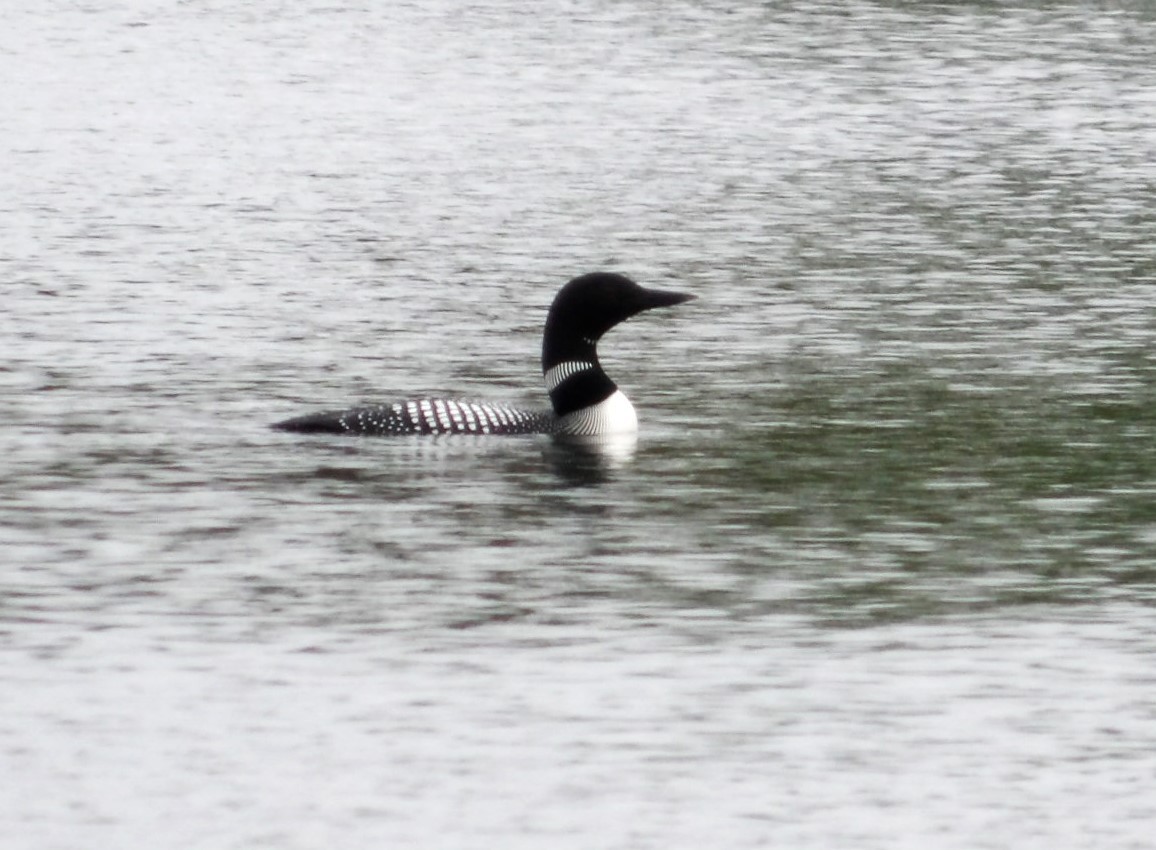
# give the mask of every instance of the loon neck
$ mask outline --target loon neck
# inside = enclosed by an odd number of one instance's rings
[[[544,380],[555,414],[562,416],[596,405],[604,401],[617,391],[617,386],[602,369],[592,348],[590,354],[582,358],[566,359],[549,366],[544,362]]]
[[[543,340],[542,359],[543,378],[554,412],[560,417],[602,402],[616,391],[617,387],[602,369],[597,356],[597,337],[586,335],[551,314],[548,318]]]

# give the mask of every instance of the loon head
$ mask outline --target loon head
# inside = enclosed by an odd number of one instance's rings
[[[555,413],[563,416],[604,401],[617,391],[617,387],[600,367],[595,346],[603,335],[617,324],[641,312],[655,308],[672,306],[694,299],[693,295],[644,288],[623,275],[611,273],[593,273],[574,278],[558,292],[548,312],[543,341],[542,368]]]

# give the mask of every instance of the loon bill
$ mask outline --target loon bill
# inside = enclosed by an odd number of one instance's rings
[[[593,273],[575,278],[560,289],[548,312],[543,336],[542,365],[544,380],[552,406],[551,410],[531,411],[497,403],[425,398],[304,415],[273,424],[274,429],[300,433],[325,433],[376,436],[466,434],[549,434],[582,437],[636,432],[638,422],[632,404],[601,368],[595,347],[602,336],[614,326],[643,311],[680,304],[693,299],[693,295],[644,288],[621,274]]]

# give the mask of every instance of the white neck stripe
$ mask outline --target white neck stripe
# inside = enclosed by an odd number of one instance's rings
[[[544,381],[548,392],[552,393],[559,385],[572,376],[581,372],[597,368],[595,363],[584,361],[566,361],[556,365],[544,373]]]

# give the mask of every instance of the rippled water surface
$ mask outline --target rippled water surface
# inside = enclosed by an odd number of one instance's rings
[[[0,305],[0,839],[6,848],[499,847],[1085,848],[1150,846],[1156,752],[1156,507],[1156,21],[1141,5],[647,2],[294,4],[221,2],[38,4],[9,12],[1,40]],[[358,440],[273,433],[267,423],[309,410],[430,393],[543,405],[537,357],[546,305],[566,278],[608,268],[700,300],[630,321],[603,341],[602,361],[635,402],[643,428],[632,458],[616,463],[538,439]]]

